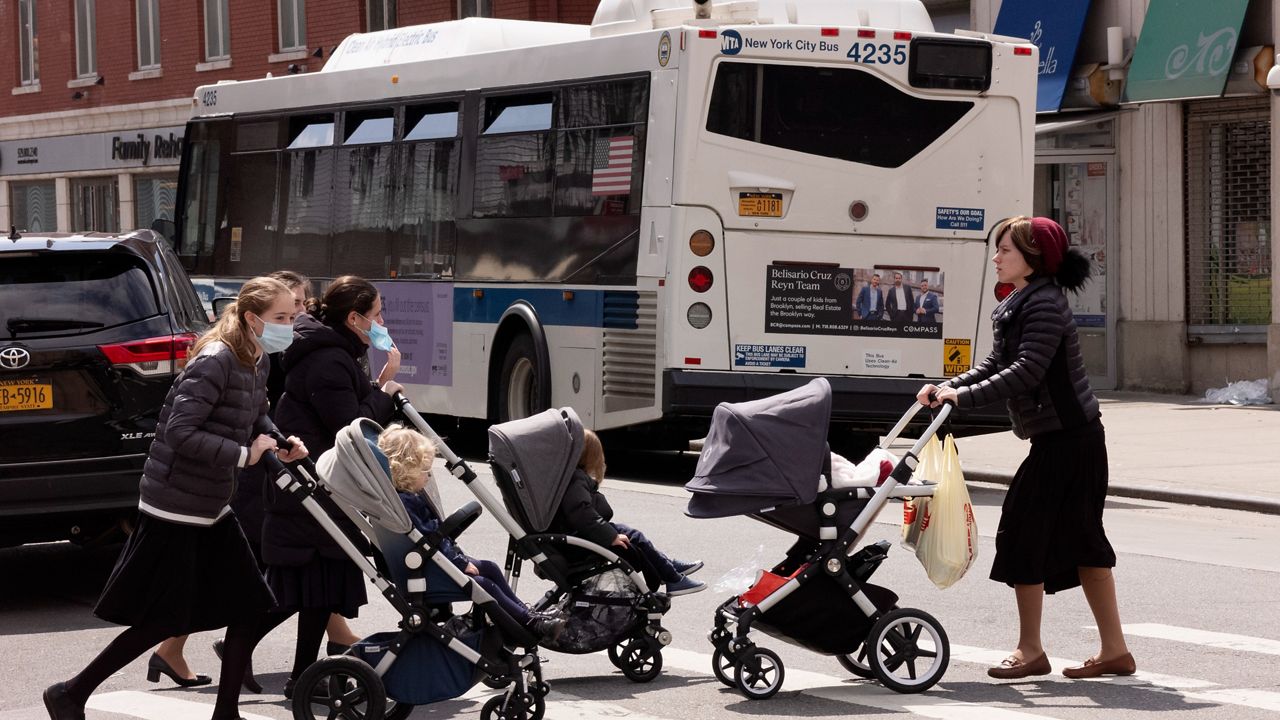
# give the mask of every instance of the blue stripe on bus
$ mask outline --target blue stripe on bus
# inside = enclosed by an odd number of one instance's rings
[[[516,301],[523,300],[533,306],[542,324],[552,326],[597,327],[623,329],[635,329],[638,325],[638,293],[631,291],[612,291],[573,289],[573,300],[565,300],[561,289],[543,288],[480,288],[482,297],[475,297],[475,288],[455,287],[453,307],[454,321],[492,324],[498,322],[506,310]]]

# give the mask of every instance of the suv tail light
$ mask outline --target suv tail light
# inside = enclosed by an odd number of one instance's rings
[[[188,333],[147,339],[116,344],[98,345],[99,349],[115,367],[126,367],[144,376],[151,376],[174,373],[185,366],[189,351],[198,336]]]

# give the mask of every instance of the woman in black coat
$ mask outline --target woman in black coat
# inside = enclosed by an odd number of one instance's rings
[[[1117,559],[1104,531],[1102,518],[1108,483],[1106,444],[1098,403],[1089,385],[1073,317],[1063,290],[1079,291],[1090,274],[1088,259],[1069,247],[1063,229],[1051,219],[1016,217],[996,228],[997,250],[993,258],[999,283],[1011,283],[1014,289],[994,310],[994,349],[988,358],[969,372],[936,386],[926,384],[917,397],[922,404],[935,406],[950,401],[960,410],[1006,401],[1016,435],[1031,442],[1030,454],[1017,471],[1003,502],[991,579],[1014,586],[1020,626],[1017,650],[987,674],[998,679],[1018,679],[1052,672],[1040,634],[1044,594],[1082,586],[1100,633],[1101,650],[1079,666],[1063,669],[1067,678],[1133,674],[1137,670],[1121,629],[1112,570]]]
[[[308,313],[296,318],[293,342],[280,361],[285,374],[284,390],[273,417],[283,431],[299,436],[316,457],[332,447],[337,432],[357,418],[368,418],[385,425],[394,413],[392,397],[403,388],[393,379],[399,368],[400,356],[382,325],[382,300],[373,284],[352,275],[333,280],[319,301],[310,301]],[[285,689],[288,696],[299,674],[315,660],[330,612],[353,618],[367,599],[364,577],[332,538],[291,495],[267,485],[261,554],[267,566],[267,580],[276,598],[279,621],[299,613],[298,635],[292,672]],[[367,348],[376,341],[390,356],[374,385],[367,371]],[[351,523],[345,516],[332,518],[342,526]]]
[[[262,618],[273,602],[230,505],[237,469],[257,464],[264,453],[275,450],[275,428],[267,414],[265,354],[288,344],[293,313],[289,290],[275,279],[256,278],[243,285],[235,304],[191,349],[189,361],[171,386],[160,413],[140,484],[139,523],[126,544],[94,611],[103,620],[129,626],[75,677],[44,690],[44,703],[52,720],[83,720],[87,698],[104,680],[167,637],[228,626],[222,673],[213,719],[237,718],[240,681]],[[306,457],[306,447],[294,436],[291,451],[279,453],[285,461]],[[156,655],[148,666],[156,670]]]

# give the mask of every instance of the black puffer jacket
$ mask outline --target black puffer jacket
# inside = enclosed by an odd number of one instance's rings
[[[368,418],[385,425],[395,411],[391,398],[373,385],[362,363],[368,348],[350,331],[330,327],[305,314],[295,319],[295,340],[284,353],[281,364],[285,374],[285,390],[274,412],[275,421],[285,434],[299,436],[314,459],[333,447],[337,432],[358,417]],[[295,499],[268,483],[264,495],[266,511],[263,527],[263,561],[270,565],[295,566],[306,564],[317,554],[336,559],[347,557]],[[343,515],[334,519],[342,525],[351,522]]]
[[[958,408],[980,407],[1002,400],[1007,401],[1015,435],[1025,439],[1053,431],[1083,426],[1100,417],[1099,405],[1091,389],[1081,353],[1075,322],[1064,293],[1050,278],[1038,278],[1003,301],[993,313],[994,336],[993,351],[983,362],[971,370],[943,384],[957,388]]]
[[[551,526],[552,531],[573,535],[605,547],[609,547],[619,533],[610,522],[613,516],[612,508],[594,480],[583,469],[576,469],[566,490]]]
[[[242,365],[231,350],[221,343],[210,343],[189,361],[170,389],[158,419],[156,437],[151,446],[140,485],[140,510],[155,517],[192,525],[211,525],[226,511],[234,490],[237,467],[253,436],[275,430],[269,418],[266,395],[267,361],[263,356],[253,369]]]

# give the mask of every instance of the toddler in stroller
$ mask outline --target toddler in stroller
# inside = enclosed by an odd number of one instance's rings
[[[378,439],[378,446],[388,458],[393,482],[414,526],[425,535],[438,531],[441,522],[433,501],[425,490],[431,479],[431,468],[436,456],[435,446],[423,435],[402,425],[392,425],[383,431]],[[504,611],[541,637],[553,640],[557,638],[565,625],[564,617],[532,612],[510,587],[499,566],[491,561],[472,558],[464,553],[459,546],[447,537],[442,537],[439,551],[495,599]]]
[[[486,483],[443,443],[403,394],[396,396],[397,407],[421,433],[434,442],[449,472],[463,482],[510,536],[505,567],[512,588],[517,588],[523,562],[532,562],[536,574],[554,584],[534,605],[534,610],[566,616],[566,626],[556,639],[543,639],[542,647],[569,654],[584,654],[607,650],[610,661],[633,682],[648,682],[659,676],[662,666],[662,649],[672,641],[671,633],[661,625],[671,600],[627,556],[614,552],[617,533],[611,533],[604,545],[551,529],[552,522],[583,455],[584,429],[573,409],[548,410],[530,417],[489,427],[490,465],[499,495],[492,493]]]
[[[834,655],[847,670],[863,678],[875,678],[896,692],[923,692],[941,679],[949,661],[949,644],[943,628],[931,615],[915,609],[898,608],[895,593],[867,582],[887,554],[890,543],[883,541],[855,549],[889,499],[933,495],[933,485],[908,485],[927,438],[938,430],[952,408],[947,406],[877,487],[882,452],[869,459],[871,486],[853,487],[833,481],[832,457],[825,438],[830,421],[831,387],[824,377],[799,388],[765,399],[717,406],[693,479],[685,486],[692,494],[686,513],[694,518],[710,518],[747,515],[797,536],[782,562],[761,576],[754,586],[718,607],[710,639],[714,645],[713,672],[719,680],[751,699],[769,698],[781,688],[785,668],[775,652],[755,645],[747,635],[752,628],[821,654]],[[921,406],[915,403],[880,445],[886,448],[910,422]]]
[[[334,446],[313,465],[308,460],[286,466],[271,458],[267,477],[275,486],[295,497],[400,614],[399,630],[374,634],[357,642],[343,655],[320,659],[300,674],[292,700],[294,717],[303,720],[339,717],[360,717],[370,720],[407,718],[414,706],[458,697],[484,678],[503,678],[509,690],[489,699],[482,708],[481,720],[541,720],[549,687],[542,679],[536,635],[504,609],[476,578],[466,574],[441,552],[446,542],[452,543],[481,514],[480,506],[472,501],[424,533],[414,525],[392,482],[390,462],[377,444],[383,428],[362,417],[338,432]],[[454,616],[453,602],[472,604],[466,615]],[[354,522],[339,526],[329,513],[342,512]]]
[[[687,576],[703,567],[703,562],[673,560],[663,553],[639,530],[613,520],[613,509],[599,489],[604,480],[606,465],[601,441],[594,431],[583,429],[584,442],[582,455],[552,523],[553,529],[580,537],[600,545],[616,547],[646,570],[646,574],[655,576],[664,583],[668,595],[675,596],[697,592],[705,589],[705,584]]]

